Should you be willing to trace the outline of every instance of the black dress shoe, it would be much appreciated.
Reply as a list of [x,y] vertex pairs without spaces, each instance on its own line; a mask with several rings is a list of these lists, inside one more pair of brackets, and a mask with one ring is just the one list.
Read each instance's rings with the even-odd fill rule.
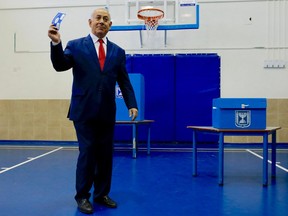
[[108,196],[103,196],[105,197],[94,198],[94,202],[96,202],[110,208],[117,208],[117,203],[114,201]]
[[92,205],[89,200],[84,198],[85,199],[79,199],[75,200],[77,201],[79,211],[86,214],[91,214],[93,213],[93,209]]

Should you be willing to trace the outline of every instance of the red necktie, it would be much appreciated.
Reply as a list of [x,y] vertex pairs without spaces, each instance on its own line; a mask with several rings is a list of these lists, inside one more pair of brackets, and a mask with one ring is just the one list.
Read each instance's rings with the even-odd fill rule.
[[105,53],[103,43],[104,43],[102,39],[99,39],[98,42],[100,43],[99,48],[98,56],[100,64],[101,70],[103,70],[105,61]]

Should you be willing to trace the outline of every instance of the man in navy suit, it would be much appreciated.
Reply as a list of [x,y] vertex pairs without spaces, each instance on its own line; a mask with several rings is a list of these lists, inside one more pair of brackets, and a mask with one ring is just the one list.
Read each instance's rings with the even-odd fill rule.
[[[79,145],[79,153],[76,171],[76,193],[75,197],[80,211],[87,214],[93,213],[93,206],[89,200],[90,196],[90,190],[93,185],[93,198],[94,202],[100,203],[108,207],[117,208],[117,203],[111,199],[108,195],[110,191],[112,171],[113,141],[116,111],[115,94],[115,86],[117,81],[122,92],[128,111],[129,115],[133,121],[138,116],[138,110],[134,91],[128,76],[126,68],[126,58],[125,51],[115,44],[108,40],[106,36],[112,24],[109,12],[104,7],[93,11],[91,17],[88,21],[92,32],[86,37],[81,38],[69,41],[64,51],[63,50],[59,32],[55,25],[51,25],[48,31],[48,35],[51,40],[51,59],[54,69],[59,72],[68,70],[72,68],[73,76],[73,81],[71,101],[68,114],[69,119],[73,121],[76,132]],[[106,56],[104,65],[102,70],[98,59],[100,42],[97,39],[103,39],[104,51]]]

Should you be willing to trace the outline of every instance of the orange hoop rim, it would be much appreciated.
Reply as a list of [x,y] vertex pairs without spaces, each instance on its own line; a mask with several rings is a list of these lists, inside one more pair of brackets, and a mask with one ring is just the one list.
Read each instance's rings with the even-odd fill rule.
[[[164,17],[164,11],[160,9],[156,8],[143,8],[145,9],[140,9],[137,14],[138,18],[142,20],[147,21],[153,20],[157,22],[160,19]],[[160,15],[152,16],[147,15],[143,15],[140,13],[145,12],[147,11],[156,11],[160,12]]]

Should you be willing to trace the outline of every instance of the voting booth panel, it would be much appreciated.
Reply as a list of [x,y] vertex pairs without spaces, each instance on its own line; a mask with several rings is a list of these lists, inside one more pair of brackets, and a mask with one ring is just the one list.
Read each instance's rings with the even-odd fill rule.
[[[145,84],[144,77],[142,74],[136,73],[134,74],[132,73],[128,73],[132,86],[133,86],[136,98],[138,107],[138,115],[136,120],[141,121],[139,120],[144,120],[145,116]],[[115,87],[116,113],[116,121],[131,121],[131,117],[129,117],[128,109],[127,108],[124,100],[122,94],[121,90],[118,84],[117,83]],[[131,128],[122,126],[120,127],[115,127],[115,141],[122,141],[131,142],[132,132]],[[132,68],[131,60],[131,56],[129,56],[127,60],[127,64],[130,71],[131,72]]]
[[[129,74],[129,76],[132,86],[133,86],[137,102],[138,108],[138,113],[137,120],[144,120],[145,106],[145,91],[144,78],[142,74],[138,74],[134,73],[136,74]],[[115,88],[116,108],[116,121],[130,121],[131,119],[128,114],[128,110],[123,97],[122,92],[118,84],[117,83]]]
[[216,128],[225,129],[266,129],[266,116],[267,98],[217,98],[213,100],[213,105],[212,116],[213,122],[212,126]]

